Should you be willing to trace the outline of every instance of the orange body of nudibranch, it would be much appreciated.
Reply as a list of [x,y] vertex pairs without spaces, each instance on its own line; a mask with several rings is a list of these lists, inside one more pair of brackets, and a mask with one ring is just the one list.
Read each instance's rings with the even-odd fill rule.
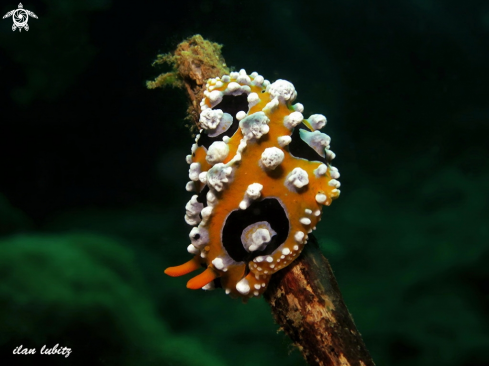
[[213,289],[217,283],[229,294],[246,298],[261,295],[265,290],[271,275],[291,263],[300,253],[307,242],[308,234],[315,228],[321,217],[321,209],[339,195],[338,170],[329,164],[335,155],[329,148],[330,137],[318,131],[326,124],[326,117],[315,114],[304,120],[302,104],[291,105],[297,95],[294,87],[289,81],[279,80],[271,84],[256,73],[248,75],[242,70],[222,77],[208,80],[201,106],[200,124],[202,128],[187,160],[190,166],[187,190],[197,192],[186,205],[186,222],[194,227],[190,233],[191,244],[186,249],[195,256],[184,265],[168,268],[165,272],[172,276],[181,276],[203,267],[207,268],[186,284],[191,289]]

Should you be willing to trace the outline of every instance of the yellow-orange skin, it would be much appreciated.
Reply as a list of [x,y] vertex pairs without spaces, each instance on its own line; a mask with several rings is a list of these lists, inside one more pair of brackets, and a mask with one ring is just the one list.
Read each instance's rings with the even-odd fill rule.
[[[284,124],[284,118],[295,111],[290,104],[281,102],[273,112],[265,112],[270,120],[268,134],[263,135],[259,140],[253,139],[247,141],[247,145],[242,154],[241,161],[232,163],[233,171],[230,181],[221,192],[216,192],[217,201],[206,226],[209,233],[209,242],[205,248],[207,253],[204,259],[197,255],[191,262],[201,263],[208,267],[206,273],[190,281],[187,287],[200,288],[216,277],[220,277],[222,286],[231,296],[246,297],[260,296],[264,291],[272,274],[285,267],[298,257],[307,241],[307,235],[317,224],[321,217],[313,215],[317,210],[321,210],[323,205],[330,205],[340,192],[327,184],[331,179],[329,165],[325,175],[319,177],[313,172],[323,163],[294,157],[288,151],[288,146],[281,148],[277,141],[280,136],[289,136],[293,133]],[[248,263],[241,262],[230,266],[225,273],[213,267],[212,260],[216,257],[227,254],[221,242],[221,233],[227,217],[233,210],[239,210],[239,204],[243,199],[248,186],[254,183],[259,183],[263,185],[260,199],[271,197],[277,198],[283,205],[289,220],[290,229],[286,241],[270,255],[274,259],[271,263],[264,261],[257,263],[252,261]],[[263,151],[270,147],[275,147],[284,151],[284,158],[281,164],[273,170],[267,171],[261,168],[259,164]],[[288,174],[297,166],[308,173],[309,184],[296,191],[291,191],[284,183]],[[261,86],[249,85],[252,93],[257,93],[260,99],[259,103],[251,108],[247,115],[262,111],[271,100],[270,94]],[[229,154],[223,163],[228,163],[235,155],[243,135],[239,128],[228,142]],[[193,157],[193,162],[201,163],[202,171],[207,171],[211,166],[205,161],[206,151],[205,147],[198,147]],[[250,270],[246,277],[250,286],[250,294],[244,295],[236,290],[236,285],[244,276],[247,266]],[[318,193],[327,195],[327,200],[322,204],[317,203],[315,198]],[[169,268],[170,275],[179,275],[189,271],[178,271],[178,267]],[[295,235],[299,230],[305,234],[302,240],[297,241]],[[299,220],[306,217],[312,221],[309,225],[302,224]],[[212,89],[224,91],[229,83],[224,82],[222,87]],[[195,182],[197,190],[203,189],[203,184]],[[284,256],[282,252],[285,247],[291,252]],[[305,119],[303,122],[312,130],[311,126]],[[313,214],[306,214],[305,209],[311,210]],[[205,102],[210,108],[210,103],[206,97]],[[218,104],[214,109],[220,109]]]

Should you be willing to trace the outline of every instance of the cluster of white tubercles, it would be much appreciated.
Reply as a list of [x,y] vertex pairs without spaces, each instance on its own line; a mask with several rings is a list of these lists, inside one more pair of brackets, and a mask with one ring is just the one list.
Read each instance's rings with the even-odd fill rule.
[[213,109],[208,108],[201,111],[199,122],[201,128],[205,129],[210,137],[214,137],[228,130],[231,125],[233,121],[233,117],[229,114],[224,112],[220,109],[213,110]]
[[261,221],[250,225],[242,231],[241,240],[245,249],[249,252],[260,251],[264,250],[271,240],[273,236],[277,234],[272,228],[269,223],[265,221]]
[[318,131],[311,132],[304,129],[300,129],[299,133],[302,140],[304,141],[320,155],[324,158],[326,156],[325,152],[329,147],[331,140],[331,138],[327,135]]
[[279,79],[273,83],[268,86],[266,91],[269,92],[272,98],[277,98],[280,102],[285,103],[294,101],[297,97],[297,93],[293,84],[285,80]]
[[[251,89],[250,86],[268,87],[270,85],[269,81],[264,79],[262,76],[255,72],[248,75],[244,69],[242,69],[238,72],[231,72],[230,75],[225,75],[221,77],[213,78],[208,80],[204,95],[208,100],[210,102],[211,108],[215,106],[221,102],[224,95],[230,95],[237,96],[245,93],[251,95],[257,93],[251,93]],[[256,94],[256,98],[252,96],[252,100],[247,101],[251,104],[256,105],[259,100]],[[200,105],[202,110],[209,108],[204,98]],[[224,91],[217,90],[223,87],[224,83],[228,83]]]
[[329,168],[330,170],[330,174],[331,178],[336,179],[338,179],[340,176],[339,172],[337,168],[333,166],[330,166]]
[[263,189],[263,185],[262,185],[258,183],[254,183],[249,185],[245,193],[243,200],[240,202],[239,207],[240,209],[245,210],[251,205],[251,203],[261,197],[261,190]]
[[194,195],[186,205],[185,207],[186,211],[185,220],[189,225],[196,225],[200,223],[201,221],[200,214],[203,208],[203,204],[197,201],[198,196]]
[[270,231],[265,228],[261,228],[257,230],[252,234],[252,236],[251,241],[247,247],[245,248],[250,252],[263,249],[270,241],[271,239]]
[[232,167],[222,163],[219,163],[215,165],[207,172],[206,181],[209,187],[219,192],[224,188],[224,184],[228,182],[230,177],[232,173]]
[[246,117],[242,119],[239,123],[241,130],[245,140],[259,139],[265,134],[269,133],[269,128],[268,124],[270,121],[268,117],[262,112],[257,112]]
[[280,149],[276,147],[271,147],[265,149],[261,156],[260,165],[263,169],[268,170],[273,170],[281,164],[284,159],[284,152]]
[[213,130],[217,128],[222,119],[224,114],[222,110],[220,109],[212,110],[214,109],[206,109],[201,112],[199,121],[202,128],[208,130]]
[[291,173],[286,177],[285,181],[285,185],[292,191],[303,188],[305,186],[309,183],[308,175],[306,171],[301,168],[297,168],[299,167],[293,169]]
[[339,193],[338,187],[339,189],[340,185],[340,182],[337,180],[340,176],[339,172],[337,168],[333,166],[330,166],[329,169],[331,178],[333,178],[327,184],[335,188],[332,192],[335,193]]
[[319,130],[323,128],[326,124],[327,120],[325,116],[320,114],[312,114],[307,120],[314,131],[313,133],[317,133],[317,135],[309,138],[310,141],[308,141],[302,136],[305,131],[301,130],[301,138],[309,144],[313,148],[323,157],[326,157],[329,162],[334,159],[336,155],[333,151],[329,150],[329,145],[331,140],[329,136],[325,134],[320,134]]

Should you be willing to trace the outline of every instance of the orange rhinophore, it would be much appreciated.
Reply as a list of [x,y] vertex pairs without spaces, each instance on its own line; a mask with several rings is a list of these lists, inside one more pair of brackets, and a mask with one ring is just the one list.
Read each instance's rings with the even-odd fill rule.
[[191,289],[223,287],[227,294],[247,298],[261,295],[265,290],[272,274],[285,267],[298,257],[308,239],[308,235],[320,221],[322,208],[339,196],[339,172],[331,164],[334,154],[330,149],[330,137],[319,131],[326,125],[326,117],[316,113],[304,119],[304,107],[301,103],[292,104],[297,95],[294,86],[289,81],[279,80],[271,83],[255,72],[249,75],[243,70],[208,80],[201,105],[200,125],[201,129],[187,158],[190,179],[185,189],[195,192],[186,206],[185,221],[193,227],[189,235],[191,243],[186,250],[195,257],[181,266],[167,268],[165,272],[171,276],[182,276],[204,266],[204,271],[188,281],[187,287]]

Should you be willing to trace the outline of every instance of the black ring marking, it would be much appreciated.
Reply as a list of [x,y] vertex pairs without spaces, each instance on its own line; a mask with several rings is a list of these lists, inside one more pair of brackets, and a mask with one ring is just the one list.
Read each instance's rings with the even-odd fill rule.
[[[290,226],[286,211],[278,199],[274,198],[266,198],[262,200],[253,202],[246,210],[236,210],[231,212],[225,220],[223,229],[221,235],[222,244],[231,258],[237,262],[248,262],[252,260],[256,257],[270,254],[282,244],[285,242],[289,234]],[[241,241],[241,235],[244,229],[252,224],[261,221],[266,221],[277,234],[273,236],[270,242],[263,251],[248,252]]]

